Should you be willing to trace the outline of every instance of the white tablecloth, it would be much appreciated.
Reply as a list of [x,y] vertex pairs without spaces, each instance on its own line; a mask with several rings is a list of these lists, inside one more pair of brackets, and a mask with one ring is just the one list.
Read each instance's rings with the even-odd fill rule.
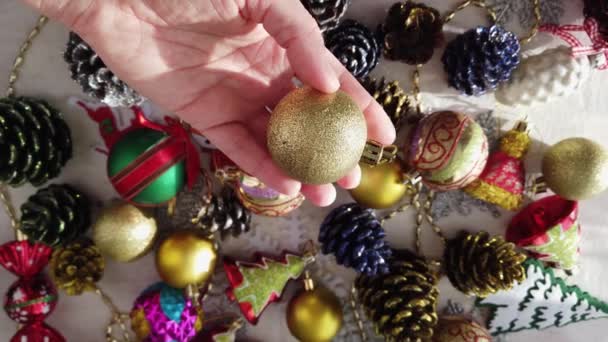
[[[608,80],[608,73],[595,72],[580,91],[548,104],[525,110],[497,108],[491,95],[476,99],[461,97],[447,87],[439,59],[442,51],[438,51],[431,63],[424,67],[422,78],[424,109],[458,108],[472,115],[496,108],[495,115],[507,125],[526,114],[534,126],[533,135],[536,140],[527,164],[530,171],[539,171],[539,157],[545,147],[539,140],[549,145],[570,136],[584,136],[608,146],[608,118],[605,113],[608,99],[603,92]],[[84,113],[67,105],[68,96],[83,96],[77,85],[70,79],[62,54],[67,38],[67,30],[56,23],[51,23],[35,42],[25,64],[17,88],[19,93],[46,99],[65,113],[74,137],[74,158],[55,182],[69,182],[102,202],[115,196],[104,172],[105,156],[92,151],[101,142],[95,126]],[[608,230],[604,227],[608,217],[608,193],[581,203],[581,220],[583,225],[582,254],[577,274],[568,280],[598,297],[608,301],[608,276],[603,265],[608,258],[605,242],[608,238]],[[284,248],[293,249],[307,238],[314,238],[320,222],[328,210],[305,205],[301,210],[284,219],[255,219],[255,234],[246,242],[233,242],[224,249],[229,253],[247,254],[255,249],[271,252]],[[61,296],[56,310],[47,321],[71,341],[104,341],[104,329],[110,314],[93,293],[78,297]],[[109,261],[105,275],[100,284],[112,297],[121,309],[128,310],[140,291],[158,279],[151,255],[132,264],[119,264]],[[15,0],[0,2],[0,79],[9,72],[17,49],[38,15]],[[527,331],[506,336],[508,341],[606,341],[606,320],[579,323],[564,328],[541,331]],[[505,213],[498,219],[474,209],[470,216],[462,216],[456,213],[440,222],[450,237],[461,229],[484,230],[497,234],[503,233],[511,214]],[[269,308],[257,327],[247,329],[249,335],[261,341],[292,341],[287,330],[284,315],[286,305],[284,301]],[[381,21],[392,0],[355,0],[348,14],[373,28]],[[388,237],[394,247],[412,247],[412,217],[404,215],[387,225]],[[353,273],[332,265],[327,259],[319,276],[344,295]],[[399,79],[405,88],[410,86],[410,69],[402,64],[383,61],[373,74]],[[460,31],[483,21],[480,10],[469,9],[449,24],[449,31]],[[566,13],[562,19],[563,24],[581,20],[581,1],[565,1]],[[441,310],[448,299],[471,304],[450,287],[445,278],[441,283]],[[7,341],[13,334],[16,324],[0,314],[0,340]],[[426,232],[424,243],[428,255],[439,255],[441,248],[430,232]],[[0,212],[0,241],[8,241],[13,237],[6,215]],[[26,186],[12,191],[15,204],[19,205],[35,190]],[[445,12],[459,2],[452,0],[426,1]],[[15,278],[2,270],[0,274],[0,289],[4,292]],[[542,35],[531,45],[542,48],[557,43]],[[349,201],[347,193],[340,193],[340,202]],[[351,340],[344,332],[339,340]],[[338,272],[333,274],[326,269],[334,269]]]

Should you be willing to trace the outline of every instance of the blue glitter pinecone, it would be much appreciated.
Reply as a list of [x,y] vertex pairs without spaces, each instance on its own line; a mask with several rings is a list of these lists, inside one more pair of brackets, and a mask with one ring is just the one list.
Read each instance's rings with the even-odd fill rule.
[[393,253],[385,240],[385,232],[371,209],[365,209],[355,203],[349,203],[334,209],[325,219],[321,225],[318,240],[322,245],[322,254],[334,254],[338,264],[356,269],[359,273],[372,276],[389,272],[388,260]]
[[479,27],[465,32],[449,43],[442,58],[445,70],[448,75],[448,82],[451,87],[455,88],[464,94],[478,96],[495,89],[501,83],[509,80],[512,73],[519,63],[520,44],[518,38],[511,32],[506,30],[500,26],[496,25],[488,27]]

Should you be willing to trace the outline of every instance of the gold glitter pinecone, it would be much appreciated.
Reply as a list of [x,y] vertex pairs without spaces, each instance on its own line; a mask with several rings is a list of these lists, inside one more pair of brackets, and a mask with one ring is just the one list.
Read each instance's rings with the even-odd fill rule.
[[105,261],[99,250],[90,239],[83,239],[71,243],[62,248],[56,249],[53,254],[50,263],[51,276],[57,287],[64,290],[67,295],[79,295],[86,291],[94,291],[97,289],[96,284],[102,277],[105,269]]
[[436,274],[425,259],[419,257],[408,251],[394,251],[390,266],[391,272],[386,274],[372,277],[362,275],[357,278],[355,285],[359,299],[365,309],[367,316],[374,322],[377,333],[385,337],[386,341],[413,342],[431,341],[438,319],[436,308],[439,293]]
[[523,281],[526,276],[522,263],[526,260],[525,254],[518,252],[514,244],[507,242],[500,236],[491,237],[487,232],[472,233],[462,232],[460,236],[447,242],[444,257],[444,263],[447,275],[453,285],[459,290],[468,295],[474,295],[482,298],[501,290],[507,290],[513,287],[515,283]]
[[364,87],[369,93],[384,109],[389,116],[395,127],[399,126],[407,116],[410,110],[410,101],[408,97],[397,81],[388,82],[383,78],[378,80],[368,77],[361,82]]

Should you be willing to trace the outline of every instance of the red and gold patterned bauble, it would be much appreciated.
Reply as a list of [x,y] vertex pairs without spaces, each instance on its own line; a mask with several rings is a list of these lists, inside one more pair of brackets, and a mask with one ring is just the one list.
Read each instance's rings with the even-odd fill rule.
[[58,293],[53,284],[43,273],[30,278],[21,278],[10,287],[6,294],[5,299],[4,308],[10,318],[16,322],[25,324],[27,323],[40,322],[53,311],[56,305]]
[[260,215],[273,217],[284,216],[301,206],[305,199],[301,193],[294,196],[288,196],[280,193],[273,189],[268,187],[256,178],[242,173],[238,183],[237,195],[243,205],[248,209],[255,214]]
[[407,147],[405,152],[409,157],[409,163],[421,176],[424,183],[429,187],[436,190],[443,191],[463,188],[478,178],[483,171],[488,157],[488,144],[486,136],[480,126],[470,117],[460,113],[448,111],[441,111],[429,115],[422,120],[412,134],[411,144]]
[[491,342],[492,338],[489,332],[485,328],[474,322],[463,317],[454,316],[441,317],[433,337],[433,342]]

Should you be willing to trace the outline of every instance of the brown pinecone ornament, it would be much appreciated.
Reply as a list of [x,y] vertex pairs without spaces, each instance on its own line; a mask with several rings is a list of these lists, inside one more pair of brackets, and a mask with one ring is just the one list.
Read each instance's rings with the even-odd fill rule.
[[196,223],[196,219],[201,209],[206,204],[206,190],[204,178],[199,176],[199,179],[191,189],[185,189],[175,197],[175,204],[170,211],[167,207],[163,206],[155,208],[155,216],[159,228],[164,230],[181,229],[193,229],[197,228]]
[[599,30],[603,39],[608,42],[608,2],[604,0],[584,0],[584,13],[586,17],[590,17],[596,19],[599,25]]
[[442,39],[442,32],[443,22],[440,13],[435,9],[422,4],[414,3],[408,0],[407,2],[394,4],[390,9],[384,23],[380,29],[380,34],[383,38],[383,50],[386,58],[394,60],[400,60],[411,65],[423,64],[427,62],[432,58],[435,47],[439,44]]
[[377,80],[367,76],[362,82],[362,84],[369,93],[384,109],[392,121],[394,126],[398,127],[402,120],[407,116],[410,109],[410,101],[404,90],[400,86],[398,81],[387,82],[384,78]]
[[79,295],[87,291],[95,291],[97,288],[96,283],[101,280],[105,269],[105,261],[99,250],[90,239],[82,239],[71,243],[64,247],[55,250],[50,261],[50,274],[57,287],[64,290],[69,296]]
[[478,296],[483,298],[498,291],[511,289],[517,282],[525,280],[526,275],[522,264],[526,259],[525,254],[518,252],[514,244],[507,242],[500,236],[491,237],[487,232],[472,233],[462,232],[460,236],[448,241],[444,254],[444,264],[446,272],[453,286],[465,294]]
[[372,277],[366,276],[359,276],[355,283],[358,296],[369,318],[374,322],[377,332],[389,341],[412,342],[429,341],[433,335],[438,319],[436,308],[439,294],[436,275],[426,260],[408,251],[393,251],[393,259],[391,259],[389,273]]

